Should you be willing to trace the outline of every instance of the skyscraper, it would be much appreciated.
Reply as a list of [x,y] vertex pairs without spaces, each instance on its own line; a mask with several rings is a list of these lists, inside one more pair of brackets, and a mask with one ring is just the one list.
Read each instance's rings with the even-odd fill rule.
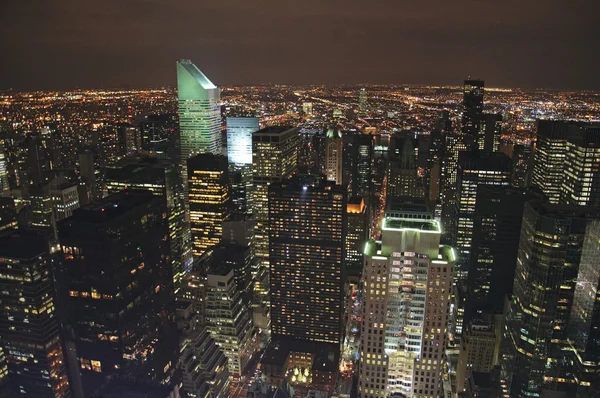
[[600,169],[598,165],[600,160],[600,125],[593,125],[564,121],[539,120],[532,170],[532,185],[537,186],[547,195],[550,202],[580,205],[600,205]]
[[228,167],[227,158],[221,155],[205,154],[199,154],[188,159],[188,190],[190,217],[190,223],[192,239],[192,252],[195,257],[200,257],[210,248],[221,242],[223,223],[230,213],[231,202],[228,175]]
[[325,173],[328,181],[332,181],[339,185],[343,184],[342,177],[343,149],[343,141],[338,131],[334,129],[330,129],[327,133],[326,143],[325,166]]
[[459,253],[459,268],[456,273],[457,278],[465,280],[470,260],[470,252],[473,229],[473,216],[477,200],[477,187],[483,185],[509,186],[511,176],[511,159],[503,153],[494,152],[468,151],[459,153],[455,213],[457,221],[455,242]]
[[169,234],[166,201],[148,191],[123,191],[76,210],[73,216],[62,221],[59,226],[59,240],[61,245],[66,301],[69,311],[65,326],[75,344],[85,390],[89,394],[102,383],[106,376],[117,374],[165,383],[169,383],[175,369],[177,354],[177,338],[173,329],[174,309],[171,303],[173,296],[173,279],[171,274]]
[[354,138],[351,153],[348,155],[352,156],[352,165],[351,188],[352,195],[357,196],[361,196],[369,199],[372,192],[372,172],[374,156],[374,150],[373,135],[358,134],[354,134],[353,137]]
[[229,380],[228,362],[227,358],[211,336],[207,328],[203,327],[184,337],[181,347],[181,366],[183,377],[183,389],[189,398],[202,398],[206,397],[217,398],[223,398],[229,396],[228,392]]
[[252,133],[253,133],[259,130],[259,119],[255,117],[227,117],[227,151],[228,161],[230,165],[243,166],[252,164]]
[[364,245],[368,238],[369,226],[367,217],[368,213],[364,199],[360,197],[348,198],[347,211],[347,229],[345,247],[345,259],[346,277],[356,282],[359,282],[362,271],[364,260]]
[[227,117],[227,153],[229,165],[229,175],[232,182],[232,199],[235,212],[252,214],[252,133],[259,131],[259,119],[255,117]]
[[481,124],[483,113],[484,81],[482,80],[476,80],[468,79],[464,81],[463,94],[462,134],[469,135],[473,137],[475,142],[479,143],[479,137],[481,129]]
[[577,389],[578,396],[589,396],[598,391],[600,380],[600,376],[598,359],[600,355],[600,347],[598,343],[600,339],[600,329],[598,325],[600,314],[600,274],[598,270],[598,262],[600,258],[600,221],[593,220],[588,224],[582,250],[582,254],[575,289],[568,333],[568,337],[572,343],[573,354],[571,358],[575,365],[573,371],[579,382]]
[[186,165],[185,163],[190,156],[202,153],[208,153],[219,154],[221,150],[221,135],[220,128],[221,124],[220,107],[220,90],[189,60],[181,60],[177,61],[177,75],[178,93],[182,168],[185,176]]
[[482,115],[482,119],[480,125],[480,131],[478,139],[478,145],[480,149],[489,152],[495,152],[499,151],[502,129],[502,123],[503,119],[501,114],[495,114],[487,113]]
[[388,162],[387,179],[387,187],[386,196],[390,198],[405,197],[422,198],[425,193],[423,178],[419,176],[415,158],[415,150],[412,142],[412,138],[407,136],[402,141],[402,145],[400,153],[391,155]]
[[513,168],[512,170],[511,185],[518,188],[524,188],[531,185],[532,150],[531,146],[521,145],[515,145],[513,149],[512,158]]
[[171,265],[175,289],[178,289],[185,270],[191,265],[191,251],[184,252],[183,238],[185,223],[181,198],[177,194],[180,190],[179,183],[180,179],[177,171],[177,167],[172,161],[151,157],[127,157],[112,165],[105,168],[106,190],[108,194],[117,193],[126,189],[150,190],[155,196],[161,197],[167,205],[168,211],[169,234],[171,249]]
[[381,241],[371,241],[366,244],[365,255],[363,298],[363,318],[361,333],[358,394],[362,398],[384,397],[396,393],[414,397],[437,397],[441,390],[445,351],[450,293],[455,258],[453,249],[440,245],[441,228],[431,215],[423,219],[423,211],[419,209],[396,209],[400,217],[387,217],[383,220]]
[[17,387],[21,397],[41,397],[64,398],[71,396],[66,371],[62,341],[60,337],[60,324],[56,307],[56,295],[53,278],[56,260],[50,252],[49,243],[44,237],[26,232],[8,230],[0,238],[0,301],[3,305],[0,320],[0,342],[8,363],[10,381]]
[[367,92],[364,88],[360,90],[359,94],[358,115],[360,117],[364,117],[367,115],[368,109],[368,94]]
[[237,283],[233,267],[225,263],[221,263],[211,268],[208,272],[206,283],[205,314],[205,323],[213,338],[228,358],[229,373],[237,379],[241,376],[257,347],[252,322],[252,312],[244,292]]
[[523,211],[526,202],[535,199],[542,199],[542,194],[535,191],[514,188],[503,185],[481,185],[477,187],[475,207],[472,219],[473,223],[470,262],[468,266],[467,287],[466,322],[475,311],[483,309],[492,313],[502,313],[506,296],[510,296],[512,292]]
[[[532,201],[525,204],[517,259],[513,293],[507,318],[504,338],[503,377],[512,397],[542,396],[544,389],[566,391],[572,393],[577,387],[572,367],[572,360],[564,358],[573,349],[567,338],[569,325],[584,243],[589,225],[600,218],[600,212],[595,208],[546,204],[541,201]],[[582,270],[582,279],[587,269],[587,264]]]
[[255,254],[263,266],[268,265],[269,250],[268,241],[268,188],[270,184],[290,177],[297,169],[297,156],[299,140],[299,133],[297,128],[278,126],[272,126],[260,130],[252,134],[253,156],[253,215],[255,219]]
[[343,308],[343,278],[346,226],[346,192],[342,187],[313,176],[295,176],[294,178],[271,184],[269,188],[269,225],[271,328],[273,338],[282,337],[319,342],[331,343],[339,346],[343,338],[342,320]]

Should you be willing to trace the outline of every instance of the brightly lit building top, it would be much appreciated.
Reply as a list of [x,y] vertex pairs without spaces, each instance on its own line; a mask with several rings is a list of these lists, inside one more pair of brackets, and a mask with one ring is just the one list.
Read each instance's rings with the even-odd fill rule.
[[219,97],[219,92],[218,87],[211,82],[198,68],[191,60],[181,59],[177,63],[178,96],[179,100],[203,100],[217,98]]

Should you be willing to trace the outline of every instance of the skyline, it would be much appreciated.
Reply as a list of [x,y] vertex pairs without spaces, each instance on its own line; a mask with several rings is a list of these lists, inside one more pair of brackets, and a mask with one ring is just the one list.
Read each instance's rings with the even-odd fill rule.
[[0,6],[0,34],[7,38],[0,45],[5,60],[0,67],[0,88],[22,91],[83,88],[128,88],[174,86],[175,61],[181,58],[191,58],[218,86],[262,84],[423,84],[440,85],[459,84],[467,76],[483,78],[493,87],[600,90],[600,78],[593,69],[600,61],[600,53],[594,50],[593,17],[600,4],[569,4],[556,1],[522,3],[510,0],[499,5],[468,1],[450,4],[432,0],[415,4],[383,1],[374,6],[352,0],[340,4],[309,1],[298,4],[288,4],[266,0],[256,4],[233,0],[226,4],[214,3],[203,4],[181,0],[165,3],[143,0],[81,4],[72,0],[59,0],[52,3],[7,2]]

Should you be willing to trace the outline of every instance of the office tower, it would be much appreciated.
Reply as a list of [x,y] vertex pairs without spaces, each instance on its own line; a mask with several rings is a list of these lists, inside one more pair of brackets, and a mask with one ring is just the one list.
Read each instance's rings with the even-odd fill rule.
[[337,130],[330,128],[327,133],[326,143],[325,166],[325,174],[328,181],[332,181],[338,185],[342,185],[342,172],[343,150],[343,142],[340,134]]
[[570,358],[575,364],[573,370],[579,382],[577,389],[577,397],[592,396],[597,393],[600,383],[598,359],[600,355],[600,348],[598,344],[600,331],[598,324],[600,312],[600,275],[598,271],[598,262],[600,258],[600,221],[590,221],[587,227],[575,289],[568,333],[569,339],[572,343],[571,347],[574,355]]
[[272,126],[261,129],[252,135],[253,153],[253,216],[255,220],[255,254],[263,266],[268,266],[269,259],[268,232],[269,225],[268,214],[268,188],[271,183],[280,181],[289,177],[297,171],[297,156],[299,140],[299,133],[297,128],[278,126]]
[[187,175],[186,170],[187,166],[186,161],[191,156],[202,153],[221,154],[221,135],[220,90],[189,60],[182,59],[177,62],[177,76],[179,111],[180,139],[182,170],[182,175]]
[[467,279],[467,321],[475,311],[483,309],[492,313],[502,313],[506,296],[510,296],[512,292],[524,205],[528,201],[536,199],[542,199],[542,194],[536,191],[520,189],[499,185],[481,185],[477,188],[475,208],[472,219],[473,224],[472,228],[471,253]]
[[501,314],[496,315],[482,314],[471,319],[463,332],[460,347],[456,372],[456,377],[457,389],[459,392],[467,389],[467,384],[470,372],[491,372],[498,362],[500,350],[501,332]]
[[52,230],[55,226],[55,217],[52,198],[45,192],[41,191],[42,192],[30,195],[30,201],[29,226],[35,228],[42,230]]
[[570,316],[584,242],[586,235],[594,231],[593,227],[586,233],[586,228],[600,218],[600,212],[595,208],[549,204],[539,201],[526,202],[524,211],[515,274],[513,294],[506,320],[502,367],[504,379],[512,397],[542,396],[544,390],[565,390],[570,393],[575,386],[571,367],[572,361],[565,358],[572,349],[567,337]]
[[525,145],[515,145],[513,149],[512,156],[513,170],[512,168],[511,186],[518,188],[524,188],[531,185],[531,165],[532,161],[531,146]]
[[109,195],[128,189],[150,190],[155,196],[161,197],[167,205],[168,213],[169,238],[171,249],[171,266],[175,291],[179,288],[184,272],[191,266],[191,250],[185,251],[183,243],[185,223],[182,202],[180,195],[180,178],[177,171],[177,166],[170,160],[151,157],[127,157],[112,165],[107,166],[105,170],[106,190]]
[[[243,282],[238,284],[233,266],[224,262],[218,262],[208,271],[206,282],[205,315],[205,323],[213,338],[223,351],[228,360],[229,373],[235,378],[240,378],[249,361],[257,348],[252,322],[252,313],[247,298],[245,289],[249,286]],[[235,247],[229,247],[224,250],[235,250]],[[249,269],[246,274],[250,275]],[[244,265],[243,261],[240,265]]]
[[44,184],[48,182],[49,174],[53,167],[52,157],[49,149],[50,143],[49,144],[50,139],[49,135],[41,133],[37,134],[29,134],[24,141],[27,151],[26,167],[29,184],[28,188],[30,193],[39,195]]
[[90,150],[85,150],[79,154],[79,170],[81,182],[83,188],[84,195],[80,196],[80,202],[84,205],[90,203],[100,196],[96,182],[94,153]]
[[358,114],[359,117],[364,117],[367,115],[368,109],[368,96],[367,92],[364,88],[362,89],[361,89],[359,93]]
[[253,133],[259,130],[259,119],[255,117],[227,117],[227,153],[229,164],[232,165],[241,166],[252,165],[252,133]]
[[361,274],[364,261],[363,253],[364,249],[364,245],[368,238],[368,231],[367,207],[363,198],[359,197],[348,198],[347,211],[347,224],[345,248],[345,272],[348,280],[357,283],[360,279]]
[[566,145],[566,140],[569,133],[569,123],[562,121],[538,120],[537,131],[532,170],[532,185],[538,187],[547,196],[550,203],[560,203],[561,195],[561,188],[564,170]]
[[450,238],[450,234],[457,229],[457,221],[455,217],[455,213],[457,185],[456,181],[458,168],[459,153],[467,150],[468,146],[464,136],[457,134],[446,134],[445,139],[445,151],[444,155],[441,159],[441,193],[440,197],[442,208],[442,224],[444,227],[444,234],[446,239]]
[[472,136],[475,140],[475,142],[479,142],[479,138],[483,113],[484,81],[468,79],[464,81],[463,92],[463,103],[462,126],[462,134]]
[[536,186],[542,190],[551,203],[562,203],[578,205],[592,205],[597,206],[600,202],[600,176],[598,165],[600,158],[600,125],[588,125],[574,122],[560,121],[539,120],[538,125],[537,140],[534,155],[532,173],[532,185]]
[[361,333],[358,394],[362,398],[385,397],[394,394],[402,394],[412,397],[436,397],[440,394],[445,356],[448,314],[454,262],[454,252],[449,246],[440,246],[441,227],[437,221],[423,217],[424,210],[406,209],[395,209],[400,217],[385,217],[382,224],[382,241],[368,241],[365,252],[363,299],[363,318]]
[[64,178],[54,178],[49,185],[49,193],[54,211],[54,216],[56,221],[60,221],[71,216],[72,216],[74,210],[78,209],[80,207],[78,185],[77,183],[71,182]]
[[561,187],[561,203],[584,206],[600,206],[600,124],[595,125],[579,125],[576,127],[571,127],[569,136],[566,142],[566,149]]
[[126,156],[131,155],[137,152],[142,150],[142,139],[140,130],[136,127],[126,124],[119,124],[118,128],[120,141],[121,151],[122,156]]
[[374,157],[373,135],[354,134],[354,139],[351,156],[353,157],[352,163],[351,192],[353,196],[361,196],[368,199],[372,193],[372,172]]
[[221,241],[223,223],[230,213],[231,202],[228,175],[228,165],[226,157],[207,153],[193,156],[187,160],[189,209],[190,213],[190,224],[192,240],[192,252],[194,257],[200,257],[209,249]]
[[10,382],[16,387],[22,397],[45,397],[62,398],[71,396],[66,372],[65,359],[60,333],[60,325],[56,308],[56,296],[53,279],[56,260],[50,252],[49,244],[45,237],[22,231],[6,231],[0,238],[0,300],[3,304],[0,320],[0,342],[8,363]]
[[255,117],[227,117],[227,153],[229,165],[230,178],[235,182],[232,185],[232,196],[234,204],[234,211],[242,213],[252,213],[252,133],[259,131],[259,119]]
[[425,192],[424,188],[423,179],[419,174],[415,159],[415,149],[413,145],[411,137],[404,137],[401,151],[398,155],[392,154],[388,162],[387,179],[387,189],[386,194],[388,198],[407,197],[422,198]]
[[227,358],[211,336],[210,332],[205,327],[199,329],[184,337],[181,347],[181,366],[183,378],[183,389],[189,398],[202,398],[206,397],[217,398],[223,398],[228,396],[229,379],[228,362]]
[[0,397],[4,398],[11,397],[8,395],[10,392],[10,386],[8,386],[9,381],[8,374],[8,369],[7,360],[0,343]]
[[155,114],[145,116],[143,120],[139,123],[142,145],[142,149],[149,152],[164,153],[176,164],[179,164],[180,149],[179,146],[179,133],[178,118],[177,114]]
[[339,346],[343,339],[342,319],[343,309],[343,275],[345,251],[344,246],[346,234],[346,191],[341,187],[314,176],[296,176],[291,179],[272,183],[269,187],[269,240],[271,320],[271,337],[289,337],[295,339],[331,343]]
[[478,144],[479,148],[487,152],[495,152],[499,151],[502,131],[502,123],[503,119],[501,114],[493,114],[487,113],[482,115],[482,119],[480,123],[480,127],[481,131],[478,138]]
[[174,330],[173,281],[169,260],[171,256],[166,201],[148,191],[124,191],[113,194],[75,211],[73,216],[62,221],[59,226],[59,238],[62,255],[66,308],[70,309],[64,325],[76,347],[84,388],[88,394],[100,385],[105,377],[116,374],[141,380],[150,380],[169,383],[175,370],[177,353],[177,336]]
[[473,217],[477,200],[477,187],[483,185],[508,186],[510,182],[511,170],[511,159],[503,153],[495,152],[470,151],[470,152],[460,152],[459,157],[457,176],[457,187],[455,203],[455,213],[457,221],[455,240],[459,255],[459,268],[456,275],[460,280],[465,280],[470,258],[471,241],[473,230]]

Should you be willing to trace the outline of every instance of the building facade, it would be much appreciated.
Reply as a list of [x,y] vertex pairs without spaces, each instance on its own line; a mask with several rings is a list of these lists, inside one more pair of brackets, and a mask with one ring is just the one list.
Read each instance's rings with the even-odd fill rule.
[[343,310],[343,273],[345,257],[346,213],[346,192],[341,187],[313,176],[298,176],[269,186],[269,237],[271,331],[273,339],[279,336],[302,340],[331,343],[339,346],[343,338],[342,318]]
[[450,294],[455,256],[452,248],[440,245],[441,229],[438,222],[431,218],[424,218],[420,212],[413,214],[408,209],[399,217],[386,217],[382,224],[382,241],[371,241],[366,245],[363,296],[363,319],[361,329],[358,394],[362,398],[386,397],[392,394],[402,394],[409,397],[438,397],[441,389],[445,352]]
[[188,159],[188,196],[191,234],[192,238],[192,253],[194,257],[201,257],[207,250],[221,242],[223,227],[223,223],[229,215],[231,210],[231,201],[228,174],[228,167],[227,158],[223,156],[210,154],[199,154]]

